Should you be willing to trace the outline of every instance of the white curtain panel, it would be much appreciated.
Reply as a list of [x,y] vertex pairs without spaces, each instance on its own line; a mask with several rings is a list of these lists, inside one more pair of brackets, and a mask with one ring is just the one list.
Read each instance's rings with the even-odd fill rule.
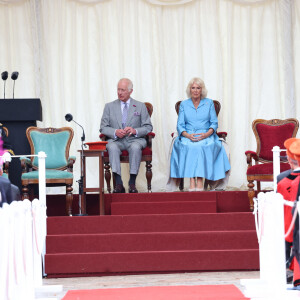
[[[84,127],[87,141],[99,141],[99,126],[104,104],[117,98],[116,86],[119,79],[123,77],[131,78],[134,85],[132,97],[138,100],[151,102],[154,107],[152,119],[156,136],[153,142],[153,168],[152,191],[164,191],[167,180],[167,156],[172,134],[176,129],[177,116],[174,107],[176,102],[187,98],[185,92],[188,81],[196,75],[205,81],[208,91],[208,97],[219,100],[222,106],[219,118],[219,131],[227,131],[230,148],[232,169],[229,185],[234,188],[247,188],[245,150],[256,150],[256,142],[251,128],[252,120],[259,118],[264,119],[298,117],[300,110],[296,100],[300,92],[299,66],[300,38],[300,1],[276,0],[195,0],[191,1],[159,0],[23,0],[0,5],[0,71],[19,71],[20,75],[16,85],[15,97],[19,98],[40,97],[43,105],[43,121],[38,126],[54,127],[71,126],[76,131],[70,154],[77,154],[74,179],[80,178],[80,164],[78,150],[81,146],[81,128],[73,123],[67,123],[64,118],[65,113],[72,113],[75,120]],[[87,159],[87,176],[88,186],[96,186],[98,181],[97,161]],[[146,191],[145,166],[142,162],[136,186],[141,191]],[[125,187],[128,179],[128,165],[122,165]],[[11,93],[11,81],[7,81],[7,93]],[[74,180],[74,191],[79,191]],[[0,96],[4,87],[0,86]]]
[[148,2],[152,4],[159,5],[176,5],[188,3],[193,1],[195,0],[145,0]]
[[[9,79],[13,71],[19,71],[20,76],[16,82],[15,89],[15,98],[30,98],[36,96],[39,91],[39,83],[37,82],[40,75],[39,73],[39,60],[35,53],[38,53],[38,37],[36,33],[36,24],[34,8],[35,6],[33,2],[15,0],[17,1],[1,1],[0,4],[0,72],[7,71],[9,72]],[[6,83],[6,98],[13,98],[13,93],[12,87],[13,85],[13,81],[8,79]],[[2,84],[1,83],[0,92],[0,98],[3,98],[4,93]]]

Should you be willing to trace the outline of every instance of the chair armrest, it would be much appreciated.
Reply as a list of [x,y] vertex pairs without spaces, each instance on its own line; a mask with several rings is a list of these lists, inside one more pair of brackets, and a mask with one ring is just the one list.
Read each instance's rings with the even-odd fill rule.
[[248,166],[249,165],[248,167],[252,166],[252,159],[254,159],[256,163],[258,161],[258,157],[256,152],[248,150],[248,151],[245,152],[246,157],[247,161]]
[[25,173],[29,171],[27,170],[32,170],[32,163],[30,158],[26,157],[20,157],[21,163],[22,173]]
[[151,132],[149,132],[145,137],[147,142],[147,146],[151,149],[152,149],[152,139],[155,137],[155,133]]
[[99,137],[101,140],[102,141],[106,141],[107,137],[106,135],[102,134],[100,134]]
[[73,172],[73,166],[76,160],[76,157],[74,156],[69,156],[68,160],[67,171],[69,172]]
[[68,163],[72,161],[73,161],[73,165],[74,164],[76,160],[76,156],[69,156],[68,161]]
[[227,132],[216,132],[216,133],[220,139],[221,138],[223,138],[226,142]]

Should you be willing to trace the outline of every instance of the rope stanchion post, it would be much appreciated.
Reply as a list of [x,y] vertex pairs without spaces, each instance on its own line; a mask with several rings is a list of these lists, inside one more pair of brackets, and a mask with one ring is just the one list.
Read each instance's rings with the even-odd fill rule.
[[260,278],[270,285],[275,285],[277,289],[280,285],[285,290],[286,278],[285,255],[284,230],[284,220],[283,197],[279,194],[272,192],[267,193],[260,193],[259,198],[259,219],[261,223],[259,224],[260,240],[259,250],[260,252]]
[[[25,155],[28,157],[37,156],[39,167],[39,196],[40,200],[35,199],[31,202],[28,200],[13,202],[9,205],[4,203],[0,211],[0,216],[6,216],[0,219],[1,228],[8,228],[0,234],[0,240],[5,241],[0,249],[0,263],[4,262],[5,264],[0,272],[0,299],[35,299],[35,297],[46,299],[43,294],[56,294],[62,291],[62,285],[51,285],[43,286],[42,280],[44,272],[44,259],[46,248],[46,224],[47,220],[46,207],[46,177],[45,164],[46,154],[40,151],[37,155]],[[23,155],[15,155],[11,158],[25,156]],[[21,248],[20,244],[24,245]]]
[[[36,210],[38,211],[38,220],[40,228],[39,227],[38,233],[39,231],[39,236],[37,237],[39,246],[39,253],[42,257],[42,272],[43,276],[46,276],[44,268],[45,264],[46,243],[47,225],[47,219],[46,208],[47,210],[46,201],[46,166],[45,161],[47,156],[45,152],[41,151],[38,154],[39,177],[39,205],[36,206]],[[41,280],[37,279],[36,283],[38,283],[38,285],[41,285]]]
[[252,298],[253,297],[262,297],[260,296],[277,297],[280,295],[281,299],[285,298],[286,294],[286,270],[285,261],[284,210],[283,208],[285,201],[281,195],[276,193],[277,189],[277,177],[280,173],[280,152],[285,151],[276,146],[272,148],[273,154],[273,187],[274,191],[266,193],[261,192],[255,200],[255,208],[254,212],[255,218],[255,223],[259,246],[260,272],[260,279],[241,280],[241,284],[245,286],[245,296]]
[[284,231],[284,211],[283,207],[285,202],[281,194],[274,192],[269,192],[265,193],[261,192],[256,199],[258,208],[257,207],[258,215],[256,218],[255,223],[259,246],[260,274],[260,279],[242,279],[241,283],[245,288],[244,295],[249,298],[276,299],[287,299],[287,294],[290,299],[294,299],[286,288],[285,244]]
[[241,283],[245,288],[244,295],[249,298],[270,299],[299,299],[298,291],[287,289],[286,278],[285,253],[285,238],[293,228],[295,220],[300,208],[300,201],[297,202],[297,209],[295,209],[292,221],[286,233],[284,227],[284,205],[294,207],[294,202],[284,200],[283,195],[276,193],[277,187],[277,177],[280,172],[280,151],[287,151],[276,146],[273,149],[273,176],[274,192],[259,193],[254,206],[255,223],[259,246],[260,266],[260,279],[242,279]]

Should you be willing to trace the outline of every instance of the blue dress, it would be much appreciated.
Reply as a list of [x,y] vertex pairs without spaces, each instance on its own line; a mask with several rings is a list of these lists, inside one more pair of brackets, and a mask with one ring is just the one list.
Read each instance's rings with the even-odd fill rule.
[[[178,136],[174,142],[173,148],[171,156],[170,168],[171,178],[185,178],[202,177],[211,180],[218,180],[224,178],[227,171],[230,170],[230,164],[224,148],[216,133],[218,125],[218,121],[213,102],[212,100],[207,98],[201,99],[200,103],[197,109],[195,108],[191,98],[181,102],[178,117],[177,126]],[[190,134],[193,133],[206,133],[211,127],[215,132],[210,136],[200,141],[194,142],[187,138],[182,136],[181,133],[185,131]]]

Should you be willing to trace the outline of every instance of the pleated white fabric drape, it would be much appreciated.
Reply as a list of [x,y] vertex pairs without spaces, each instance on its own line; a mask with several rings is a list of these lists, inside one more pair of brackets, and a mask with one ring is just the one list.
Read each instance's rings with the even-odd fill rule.
[[[15,97],[20,98],[40,97],[43,105],[43,121],[38,126],[72,126],[76,131],[70,154],[76,154],[75,179],[80,177],[79,156],[81,129],[73,123],[67,123],[64,118],[65,113],[72,113],[75,120],[84,127],[87,141],[98,141],[100,120],[105,103],[117,99],[116,84],[121,77],[129,77],[134,83],[133,99],[152,102],[154,109],[152,120],[156,136],[153,142],[153,170],[152,191],[164,191],[167,179],[167,157],[172,133],[176,127],[177,116],[174,107],[177,101],[187,98],[185,91],[188,81],[196,75],[205,81],[208,91],[208,97],[220,100],[222,107],[219,117],[219,131],[228,131],[232,169],[229,186],[236,188],[247,187],[245,150],[256,150],[256,143],[251,127],[252,121],[257,118],[267,119],[296,117],[300,115],[299,97],[300,87],[300,1],[278,0],[195,0],[191,1],[169,0],[32,0],[0,1],[0,71],[20,71],[19,78],[16,82]],[[96,186],[98,181],[96,163],[92,158],[87,164],[87,186]],[[146,191],[145,168],[142,162],[137,182],[139,191]],[[8,79],[6,95],[12,94],[12,81]],[[122,166],[126,184],[128,167]],[[0,98],[3,94],[3,86],[0,82]],[[79,190],[74,182],[75,192]]]
[[5,230],[1,230],[0,235],[1,246],[0,249],[0,298],[4,300],[10,299],[14,300],[21,299],[35,299],[35,287],[42,287],[42,262],[41,257],[42,249],[45,243],[46,231],[46,209],[42,202],[37,199],[30,201],[26,199],[23,201],[14,201],[9,205],[5,203],[0,208],[0,222],[1,228],[5,228]]

